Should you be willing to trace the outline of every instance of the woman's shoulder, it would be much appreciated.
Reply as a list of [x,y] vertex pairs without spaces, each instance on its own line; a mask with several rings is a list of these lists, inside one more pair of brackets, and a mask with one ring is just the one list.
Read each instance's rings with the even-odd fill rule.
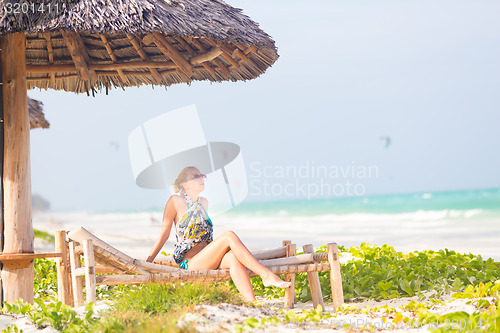
[[182,203],[186,202],[185,201],[185,200],[182,196],[177,194],[172,194],[174,195],[171,195],[168,201],[169,201],[175,204]]
[[170,200],[178,201],[180,200],[184,200],[183,196],[182,196],[178,194],[172,194],[169,199]]
[[208,205],[208,200],[204,197],[200,197],[200,200],[203,206],[207,207]]

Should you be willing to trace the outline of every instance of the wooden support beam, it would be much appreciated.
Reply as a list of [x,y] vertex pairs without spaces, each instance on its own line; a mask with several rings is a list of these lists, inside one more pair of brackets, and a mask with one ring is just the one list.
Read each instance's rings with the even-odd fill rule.
[[[133,46],[136,51],[144,62],[148,60],[148,56],[147,55],[141,46],[139,41],[135,36],[131,35],[127,35],[127,37]],[[163,81],[163,79],[154,66],[149,66],[147,67],[153,76],[156,81],[157,84],[161,84]]]
[[58,301],[60,301],[64,304],[71,306],[73,306],[73,302],[71,298],[69,272],[70,272],[69,267],[67,248],[66,231],[60,230],[55,232],[55,252],[61,253],[61,257],[57,261],[57,271],[58,293]]
[[257,51],[257,47],[255,46],[250,46],[246,48],[244,52],[245,55],[247,55],[251,53],[255,53]]
[[[217,79],[217,73],[216,73],[214,68],[208,63],[204,62],[206,63],[202,63],[202,65],[206,71],[207,70],[213,77],[213,78]],[[196,68],[195,69],[196,71]]]
[[175,37],[175,38],[187,51],[191,56],[195,55],[197,53],[194,50],[184,38],[179,36],[180,37]]
[[[184,38],[179,36],[180,37],[175,37],[175,40],[179,42],[186,50],[191,57],[189,61],[190,63],[194,65],[196,63],[192,62],[193,58],[197,57],[196,53],[197,53],[189,44]],[[208,71],[212,74],[213,77],[217,77],[215,71],[208,63],[204,62],[202,62],[202,66]]]
[[[55,79],[58,80],[74,78],[78,78],[78,75],[76,74],[70,74],[68,75],[56,76]],[[45,81],[50,81],[50,76],[49,78],[45,77],[41,77],[43,78],[27,78],[27,82]]]
[[[127,76],[150,76],[151,74],[147,72],[143,71],[125,71],[127,72],[122,72]],[[96,71],[97,76],[116,76],[119,74],[115,71]],[[166,70],[158,71],[161,75],[166,74],[170,74],[177,73],[177,69],[168,69]]]
[[257,260],[261,260],[278,258],[285,257],[286,255],[286,246],[285,246],[274,249],[258,251],[252,252],[252,254],[255,258]]
[[[1,55],[4,126],[3,197],[4,223],[2,253],[33,253],[33,241],[34,237],[32,225],[31,204],[30,149],[30,128],[28,110],[26,82],[26,38],[24,33],[10,33],[1,38]],[[21,298],[26,302],[33,303],[34,295],[34,266],[32,262],[25,268],[13,269],[3,266],[1,274],[1,278],[3,293],[3,301],[9,303],[15,302]]]
[[332,294],[333,309],[335,312],[337,308],[344,303],[343,291],[342,284],[341,273],[341,269],[338,252],[338,247],[336,243],[328,243],[327,246],[328,259],[330,266],[330,279]]
[[[44,35],[46,41],[47,47],[49,64],[53,64],[54,62],[53,50],[51,41],[51,37],[50,32],[45,32]],[[55,73],[51,73],[50,75],[51,79],[51,85],[54,89],[55,87]]]
[[231,55],[232,51],[232,50],[229,49],[227,45],[223,45],[223,43],[217,43],[211,39],[206,39],[214,48],[217,47],[222,49],[222,53],[221,54],[230,64],[234,66],[234,68],[238,69],[240,66]]
[[[109,56],[113,63],[117,63],[118,62],[116,57],[105,35],[99,34],[100,37],[107,51]],[[123,85],[129,85],[128,79],[127,79],[122,70],[117,68],[116,70],[121,80]]]
[[86,299],[86,303],[96,302],[96,284],[95,267],[95,263],[93,246],[93,242],[90,238],[82,242],[84,254],[85,272]]
[[[320,282],[319,279],[318,272],[309,272],[307,273],[309,285],[313,303],[313,307],[316,309],[318,305],[322,306],[323,311],[325,311],[325,305],[323,299]],[[314,251],[312,244],[308,244],[303,246],[303,252],[312,254]]]
[[[94,270],[95,274],[125,274],[126,272],[122,270],[112,267],[101,265],[95,265]],[[85,276],[85,269],[83,268],[77,268],[73,273],[77,276]],[[178,267],[177,263],[175,267]]]
[[242,52],[238,49],[236,49],[235,52],[238,57],[240,57],[243,62],[248,62],[249,60],[247,56]]
[[[178,270],[174,272],[148,275],[103,275],[96,277],[96,285],[119,285],[153,283],[212,283],[230,280],[231,278],[228,270],[222,270],[206,270],[192,271]],[[273,273],[278,275],[283,274],[294,274],[311,271],[323,271],[331,269],[329,263],[313,263],[315,264],[310,264],[286,266],[270,267],[270,269]],[[254,277],[259,276],[251,271],[250,277]]]
[[144,40],[146,44],[150,44],[151,40],[169,60],[170,59],[179,67],[179,72],[185,74],[189,78],[193,77],[193,72],[192,65],[179,53],[177,49],[170,44],[162,34],[158,33],[147,34]]
[[74,62],[79,78],[84,81],[89,81],[91,87],[97,80],[97,76],[95,73],[95,71],[89,68],[90,63],[90,59],[81,36],[77,33],[73,31],[61,30],[61,33],[66,41],[66,45]]
[[0,262],[5,266],[11,269],[26,268],[32,263],[34,259],[39,258],[57,258],[61,257],[61,253],[6,253],[4,252],[0,254]]
[[[295,299],[295,274],[285,274],[284,279],[284,281],[289,282],[291,282],[291,286],[289,288],[285,288],[284,308],[292,308],[294,307]],[[295,244],[291,244],[291,240],[287,240],[283,241],[283,246],[286,246],[286,257],[293,256],[295,256],[296,252],[296,246]]]
[[[143,71],[127,71],[122,73],[127,76],[150,76],[151,74],[147,72]],[[96,71],[97,76],[118,76],[118,73],[115,71]],[[45,81],[49,81],[51,77],[43,77],[39,78],[27,78],[27,82]],[[78,78],[77,74],[68,74],[70,75],[56,76],[55,79],[58,80],[73,78]],[[166,69],[168,70],[159,71],[160,75],[167,74],[173,74],[178,72],[174,69]],[[194,70],[197,71],[203,70],[203,67],[195,67]]]
[[[130,61],[128,62],[122,62],[102,64],[92,64],[88,66],[88,68],[95,71],[102,70],[120,70],[133,68],[138,69],[142,68],[147,69],[153,66],[156,68],[160,68],[175,69],[176,65],[170,61],[166,62],[148,61]],[[46,73],[69,72],[76,72],[77,68],[72,64],[58,64],[56,65],[28,65],[26,69],[28,73]]]
[[[219,68],[221,72],[223,77],[228,80],[230,74],[229,69],[218,59],[216,58],[211,61]],[[203,44],[196,38],[192,38],[191,41],[202,53],[206,52],[207,50]],[[207,70],[209,69],[205,67]]]
[[210,51],[194,56],[188,60],[193,65],[201,64],[201,63],[205,62],[209,62],[221,55],[224,52],[220,49],[221,48],[215,47],[210,50]]
[[[73,273],[71,277],[72,281],[72,289],[74,301],[74,306],[77,307],[83,305],[83,282],[82,278]],[[75,250],[76,245],[75,242],[69,242],[70,262],[72,272],[75,272],[77,268],[81,268],[81,257]]]
[[216,58],[213,61],[221,71],[223,76],[225,79],[229,79],[230,75],[230,71],[229,70],[220,60]]

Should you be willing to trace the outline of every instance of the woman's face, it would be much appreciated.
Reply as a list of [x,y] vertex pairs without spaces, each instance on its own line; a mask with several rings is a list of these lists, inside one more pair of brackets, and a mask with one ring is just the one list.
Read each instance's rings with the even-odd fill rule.
[[201,173],[198,169],[193,169],[188,172],[187,179],[182,185],[186,191],[190,190],[200,192],[204,190],[205,186],[205,180],[206,176],[202,174]]

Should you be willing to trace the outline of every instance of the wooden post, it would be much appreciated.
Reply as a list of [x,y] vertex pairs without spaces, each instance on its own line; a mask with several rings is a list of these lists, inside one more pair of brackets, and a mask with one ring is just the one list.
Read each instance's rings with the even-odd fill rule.
[[70,257],[70,261],[72,274],[71,273],[72,281],[72,289],[74,302],[74,306],[77,307],[83,305],[83,282],[82,277],[76,275],[75,273],[76,269],[81,267],[80,255],[75,251],[75,242],[69,242]]
[[[4,150],[4,126],[3,103],[3,89],[0,88],[0,252],[3,252],[4,225],[3,192],[3,172]],[[0,307],[3,307],[3,290],[2,285],[1,272],[3,269],[3,265],[4,264],[0,263]],[[0,63],[0,81],[2,76],[2,67]]]
[[[32,226],[31,207],[31,195],[29,130],[30,129],[27,100],[26,63],[26,39],[24,33],[13,33],[1,38],[1,55],[4,125],[4,158],[3,187],[4,217],[4,236],[3,253],[33,253],[33,243],[34,235]],[[32,261],[27,267],[17,268],[9,268],[4,265],[1,275],[4,301],[10,303],[14,302],[21,298],[26,302],[33,303],[34,266]]]
[[[325,306],[322,295],[321,287],[319,279],[318,272],[307,272],[308,277],[309,285],[313,303],[314,308],[316,309],[318,305],[322,306],[323,311],[325,311]],[[314,252],[312,244],[308,244],[303,246],[303,253],[312,253]]]
[[333,309],[335,312],[337,308],[344,303],[343,291],[342,284],[341,273],[341,269],[338,252],[338,247],[336,243],[327,243],[328,255],[328,260],[330,264],[330,278],[332,294]]
[[67,305],[73,306],[73,302],[71,298],[70,291],[70,285],[68,263],[67,243],[66,236],[66,231],[62,230],[56,231],[55,238],[55,253],[61,253],[61,258],[58,258],[57,263],[57,270],[58,292],[58,300]]
[[[295,301],[295,274],[285,274],[284,281],[291,282],[291,286],[289,288],[285,288],[285,292],[284,307],[287,308],[293,308]],[[284,240],[283,242],[283,246],[286,246],[286,257],[293,256],[296,254],[296,246],[295,244],[291,244],[291,240]]]
[[91,239],[83,241],[82,245],[83,245],[84,258],[85,272],[86,299],[86,303],[96,302],[96,286],[95,267],[95,263],[93,247],[93,243]]

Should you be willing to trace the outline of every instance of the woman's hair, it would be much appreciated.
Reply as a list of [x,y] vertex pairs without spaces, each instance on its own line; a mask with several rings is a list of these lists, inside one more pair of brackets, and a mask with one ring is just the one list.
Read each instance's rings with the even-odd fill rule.
[[188,178],[189,172],[190,171],[194,170],[198,170],[199,169],[193,166],[189,166],[182,169],[177,178],[173,183],[174,189],[176,192],[184,192],[184,189],[181,184],[189,180]]

